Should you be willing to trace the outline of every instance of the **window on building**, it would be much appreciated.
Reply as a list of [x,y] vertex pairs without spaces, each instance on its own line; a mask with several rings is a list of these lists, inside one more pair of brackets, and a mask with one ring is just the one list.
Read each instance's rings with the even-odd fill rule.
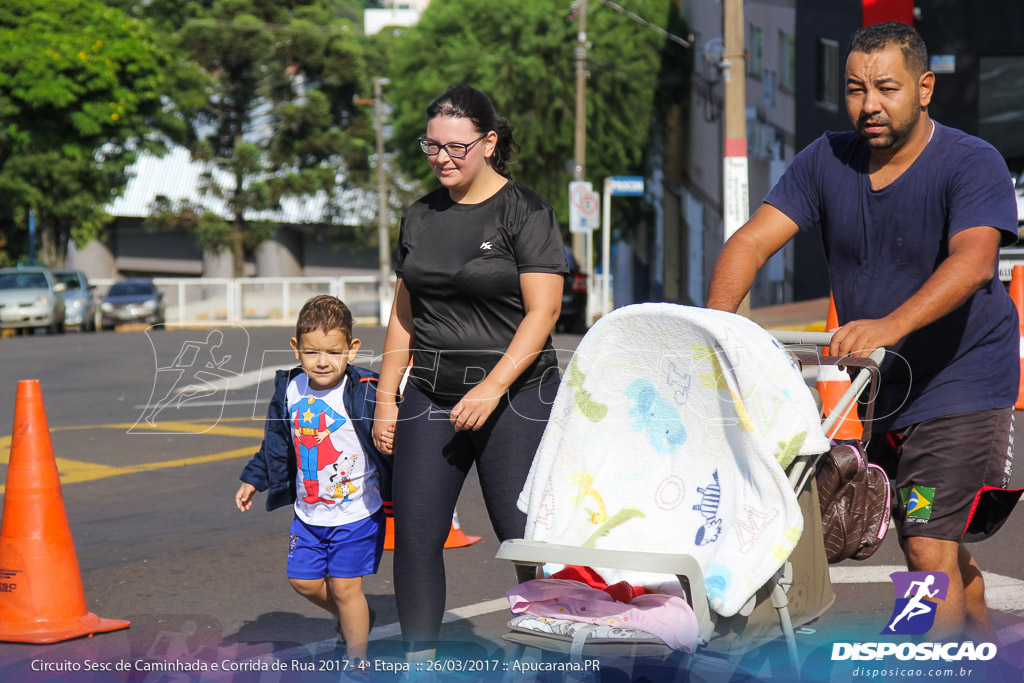
[[819,39],[817,47],[817,64],[818,68],[817,83],[817,101],[830,108],[838,109],[839,105],[840,80],[839,75],[839,44],[835,41],[824,39]]
[[1014,171],[1024,166],[1024,86],[1024,56],[983,57],[979,58],[978,125],[978,135],[991,144],[1006,158]]
[[756,78],[761,78],[763,67],[763,33],[761,28],[750,24],[749,30],[750,42],[749,57],[747,61],[748,67],[747,72],[749,76]]
[[779,31],[779,65],[778,69],[779,81],[779,87],[784,90],[794,92],[796,88],[796,56],[795,35]]

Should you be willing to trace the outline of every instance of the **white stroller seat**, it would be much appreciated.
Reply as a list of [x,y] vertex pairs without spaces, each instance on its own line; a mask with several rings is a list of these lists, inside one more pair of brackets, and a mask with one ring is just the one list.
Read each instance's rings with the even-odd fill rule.
[[[507,541],[498,556],[507,559],[601,567],[600,574],[609,584],[623,580],[663,592],[686,593],[697,615],[701,640],[706,642],[713,627],[708,606],[721,617],[747,612],[757,591],[780,574],[803,529],[803,515],[784,469],[797,455],[816,455],[829,449],[814,400],[790,354],[767,332],[747,319],[732,314],[669,304],[642,304],[619,309],[601,319],[579,343],[560,388],[518,507],[527,513],[526,541]],[[584,553],[620,551],[619,559],[589,557],[574,557],[571,549]],[[535,542],[555,545],[557,552],[541,555]]]

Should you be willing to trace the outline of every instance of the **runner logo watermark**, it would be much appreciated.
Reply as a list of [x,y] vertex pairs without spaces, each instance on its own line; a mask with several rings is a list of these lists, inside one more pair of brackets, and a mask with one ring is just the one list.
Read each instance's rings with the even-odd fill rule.
[[[934,625],[938,601],[945,601],[949,586],[949,576],[941,572],[907,572],[890,573],[896,596],[893,611],[880,635],[919,635],[928,632]],[[988,661],[997,655],[997,646],[992,643],[974,643],[970,641],[962,643],[950,642],[883,642],[833,643],[831,661],[848,660],[872,661],[893,657],[902,661]]]
[[908,572],[893,572],[890,576],[893,582],[896,596],[894,608],[886,628],[880,632],[884,635],[890,634],[921,635],[931,629],[934,623],[937,604],[934,600],[945,600],[949,584],[949,577],[943,572]]

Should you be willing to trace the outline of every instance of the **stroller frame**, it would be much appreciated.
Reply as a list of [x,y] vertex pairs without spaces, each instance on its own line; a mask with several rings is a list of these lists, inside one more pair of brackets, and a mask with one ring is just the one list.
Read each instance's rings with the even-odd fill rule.
[[[509,539],[501,544],[495,558],[512,561],[517,567],[532,568],[535,577],[538,568],[549,563],[662,573],[676,576],[690,606],[693,610],[698,624],[698,647],[708,644],[714,635],[717,619],[708,602],[702,569],[694,557],[687,554],[668,554],[586,548],[520,539]],[[860,362],[868,371],[858,373],[822,423],[823,430],[830,439],[834,436],[842,419],[868,386],[872,378],[876,378],[885,353],[885,349],[879,348],[872,352],[866,362]],[[784,636],[790,661],[794,664],[798,661],[795,633],[789,609],[788,591],[793,582],[793,565],[787,560],[774,577],[764,585],[770,588],[771,603],[778,613],[779,624]],[[800,347],[828,347],[832,338],[832,333],[772,330],[771,334],[800,360],[809,364],[837,365],[841,359],[825,355],[802,353]],[[798,456],[789,468],[789,480],[797,496],[808,487],[823,453],[815,456]],[[565,641],[537,633],[525,638],[510,632],[504,639],[517,644],[513,658],[520,659],[528,646],[558,652],[566,652]],[[568,652],[577,660],[587,652],[588,644],[574,641]],[[740,611],[740,615],[749,615],[755,607],[756,593]],[[665,645],[663,655],[670,656],[676,652]],[[600,654],[607,654],[615,648],[604,645]],[[633,648],[624,643],[618,648]]]

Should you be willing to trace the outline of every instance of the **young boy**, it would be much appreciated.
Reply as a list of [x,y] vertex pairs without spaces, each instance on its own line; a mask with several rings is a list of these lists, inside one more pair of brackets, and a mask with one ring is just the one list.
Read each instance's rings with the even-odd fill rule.
[[352,316],[348,308],[334,296],[321,295],[309,299],[300,310],[291,344],[302,367],[276,373],[274,395],[268,410],[263,444],[242,472],[235,502],[241,512],[250,509],[255,492],[269,490],[266,506],[269,511],[293,502],[295,515],[290,532],[287,575],[294,590],[338,619],[338,639],[344,637],[349,661],[365,661],[371,617],[362,588],[362,577],[376,572],[381,558],[385,533],[384,505],[390,505],[391,459],[375,449],[372,434],[377,374],[349,364],[362,344],[352,336]]

